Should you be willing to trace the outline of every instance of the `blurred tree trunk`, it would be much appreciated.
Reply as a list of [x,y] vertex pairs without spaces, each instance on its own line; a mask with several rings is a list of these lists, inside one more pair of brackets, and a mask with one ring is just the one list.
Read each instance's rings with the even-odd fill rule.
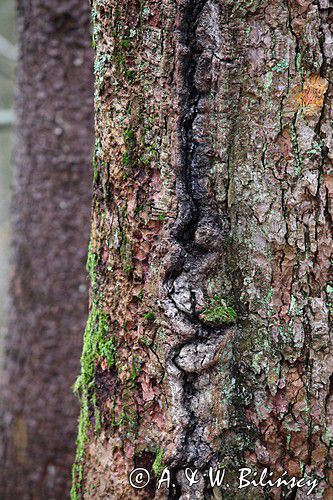
[[[72,498],[185,498],[306,498],[311,485],[288,488],[250,487],[238,490],[239,468],[246,465],[259,475],[264,468],[278,476],[313,477],[318,483],[309,498],[332,498],[331,445],[333,418],[332,338],[329,330],[332,286],[329,282],[331,243],[331,162],[333,157],[331,36],[332,10],[328,1],[249,1],[219,0],[135,1],[93,1],[94,37],[96,48],[96,108],[97,138],[95,162],[93,216],[89,263],[91,278],[91,307],[84,340],[81,375],[76,385],[82,404]],[[204,476],[190,489],[183,473],[186,465],[203,471],[221,466],[227,471],[222,488],[212,487]],[[146,488],[133,490],[127,477],[134,467],[145,467],[152,477]],[[166,464],[172,475],[170,486],[156,490],[156,476]]]
[[7,499],[62,499],[68,497],[70,488],[71,465],[74,458],[75,438],[79,408],[71,387],[78,373],[83,331],[88,299],[85,265],[90,213],[91,185],[92,176],[90,167],[93,142],[93,63],[90,28],[90,7],[88,1],[70,0],[33,0],[29,2],[18,0],[18,27],[20,43],[20,54],[18,73],[16,168],[14,174],[13,213],[13,263],[11,283],[8,332],[3,379],[3,435],[0,497]]

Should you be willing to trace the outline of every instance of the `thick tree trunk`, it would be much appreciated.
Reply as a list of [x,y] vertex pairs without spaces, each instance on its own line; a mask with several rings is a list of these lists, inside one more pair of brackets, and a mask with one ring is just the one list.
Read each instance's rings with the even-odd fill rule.
[[13,202],[14,215],[13,262],[10,298],[9,323],[4,373],[3,436],[0,497],[7,499],[63,499],[69,496],[71,467],[75,454],[75,435],[79,410],[72,386],[79,371],[79,359],[88,299],[85,266],[89,221],[92,176],[90,166],[93,142],[93,52],[91,46],[89,2],[76,0],[35,0],[28,2],[20,0],[18,4],[18,22],[20,42],[20,57],[18,71],[18,130]]
[[[85,334],[81,376],[76,386],[83,399],[72,498],[116,498],[307,498],[313,484],[261,485],[240,489],[240,467],[250,467],[258,476],[266,468],[272,482],[283,475],[315,481],[309,498],[333,498],[330,447],[333,429],[332,336],[329,330],[332,287],[329,283],[333,141],[332,130],[332,5],[328,0],[269,1],[199,0],[134,1],[95,0],[93,10],[96,53],[96,94],[97,134],[92,232],[89,262],[91,277],[91,311]],[[137,466],[147,469],[152,477],[146,488],[134,490],[129,482],[128,474]],[[226,479],[221,487],[211,485],[204,473],[209,467],[226,469]],[[171,484],[157,488],[156,477],[165,464],[171,470]],[[183,471],[187,467],[198,468],[200,481],[190,488]]]

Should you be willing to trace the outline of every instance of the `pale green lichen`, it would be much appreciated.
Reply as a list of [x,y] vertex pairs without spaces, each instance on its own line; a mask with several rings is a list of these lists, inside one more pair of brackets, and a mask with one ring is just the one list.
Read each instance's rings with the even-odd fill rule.
[[283,59],[283,60],[277,63],[272,69],[274,71],[279,73],[283,73],[284,71],[288,69],[289,65],[288,61],[285,59]]

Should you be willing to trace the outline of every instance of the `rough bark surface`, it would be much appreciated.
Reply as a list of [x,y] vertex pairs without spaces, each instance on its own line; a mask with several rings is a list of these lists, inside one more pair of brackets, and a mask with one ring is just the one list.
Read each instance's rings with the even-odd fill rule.
[[6,341],[5,367],[2,377],[2,414],[1,475],[0,497],[4,499],[63,499],[69,497],[71,469],[75,454],[75,438],[79,408],[71,387],[79,371],[79,359],[82,346],[82,333],[87,312],[88,295],[85,266],[88,241],[92,174],[90,166],[93,146],[93,52],[91,47],[90,8],[89,2],[77,0],[19,0],[18,5],[18,26],[20,42],[20,58],[18,67],[17,130],[16,167],[14,174],[13,219],[13,262],[10,297],[8,337]]
[[[94,37],[96,48],[96,145],[92,236],[89,259],[92,286],[90,315],[85,334],[81,376],[76,385],[83,401],[72,498],[206,498],[308,498],[305,488],[257,488],[237,489],[238,468],[247,466],[259,472],[266,467],[278,478],[286,471],[289,476],[316,478],[319,483],[310,498],[332,498],[331,445],[333,426],[331,299],[330,267],[332,206],[332,3],[325,0],[270,1],[198,0],[135,1],[97,0],[93,1]],[[170,467],[172,478],[169,490],[156,488],[155,475],[145,489],[133,490],[127,478],[133,467],[143,467],[158,474],[163,465]],[[203,473],[209,466],[226,468],[228,485],[212,488]],[[201,470],[201,481],[189,490],[183,469],[190,466]]]

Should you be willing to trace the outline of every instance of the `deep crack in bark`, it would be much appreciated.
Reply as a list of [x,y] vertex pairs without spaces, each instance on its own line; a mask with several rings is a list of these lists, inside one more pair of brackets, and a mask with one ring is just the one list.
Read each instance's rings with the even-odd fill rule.
[[172,229],[172,235],[179,249],[178,259],[169,269],[165,283],[168,299],[165,304],[168,317],[177,318],[178,323],[179,339],[172,348],[169,356],[168,369],[174,400],[175,413],[181,408],[184,414],[176,416],[175,420],[179,430],[175,459],[172,464],[175,468],[189,466],[200,468],[207,467],[212,457],[213,453],[203,434],[205,423],[201,422],[199,413],[201,385],[199,381],[200,374],[208,371],[217,361],[219,352],[232,328],[227,326],[215,328],[206,325],[200,320],[198,312],[200,308],[197,302],[202,302],[202,286],[209,270],[211,271],[223,252],[223,242],[229,230],[229,222],[227,212],[223,221],[219,217],[217,208],[207,188],[207,179],[211,164],[209,136],[204,132],[207,119],[205,115],[205,102],[211,90],[211,85],[201,67],[207,60],[203,30],[199,30],[201,21],[211,15],[211,9],[216,7],[213,2],[190,0],[179,4],[179,17],[180,21],[177,64],[178,84],[177,93],[181,115],[178,125],[179,157],[177,177],[177,193],[179,204],[179,212],[178,217]]

